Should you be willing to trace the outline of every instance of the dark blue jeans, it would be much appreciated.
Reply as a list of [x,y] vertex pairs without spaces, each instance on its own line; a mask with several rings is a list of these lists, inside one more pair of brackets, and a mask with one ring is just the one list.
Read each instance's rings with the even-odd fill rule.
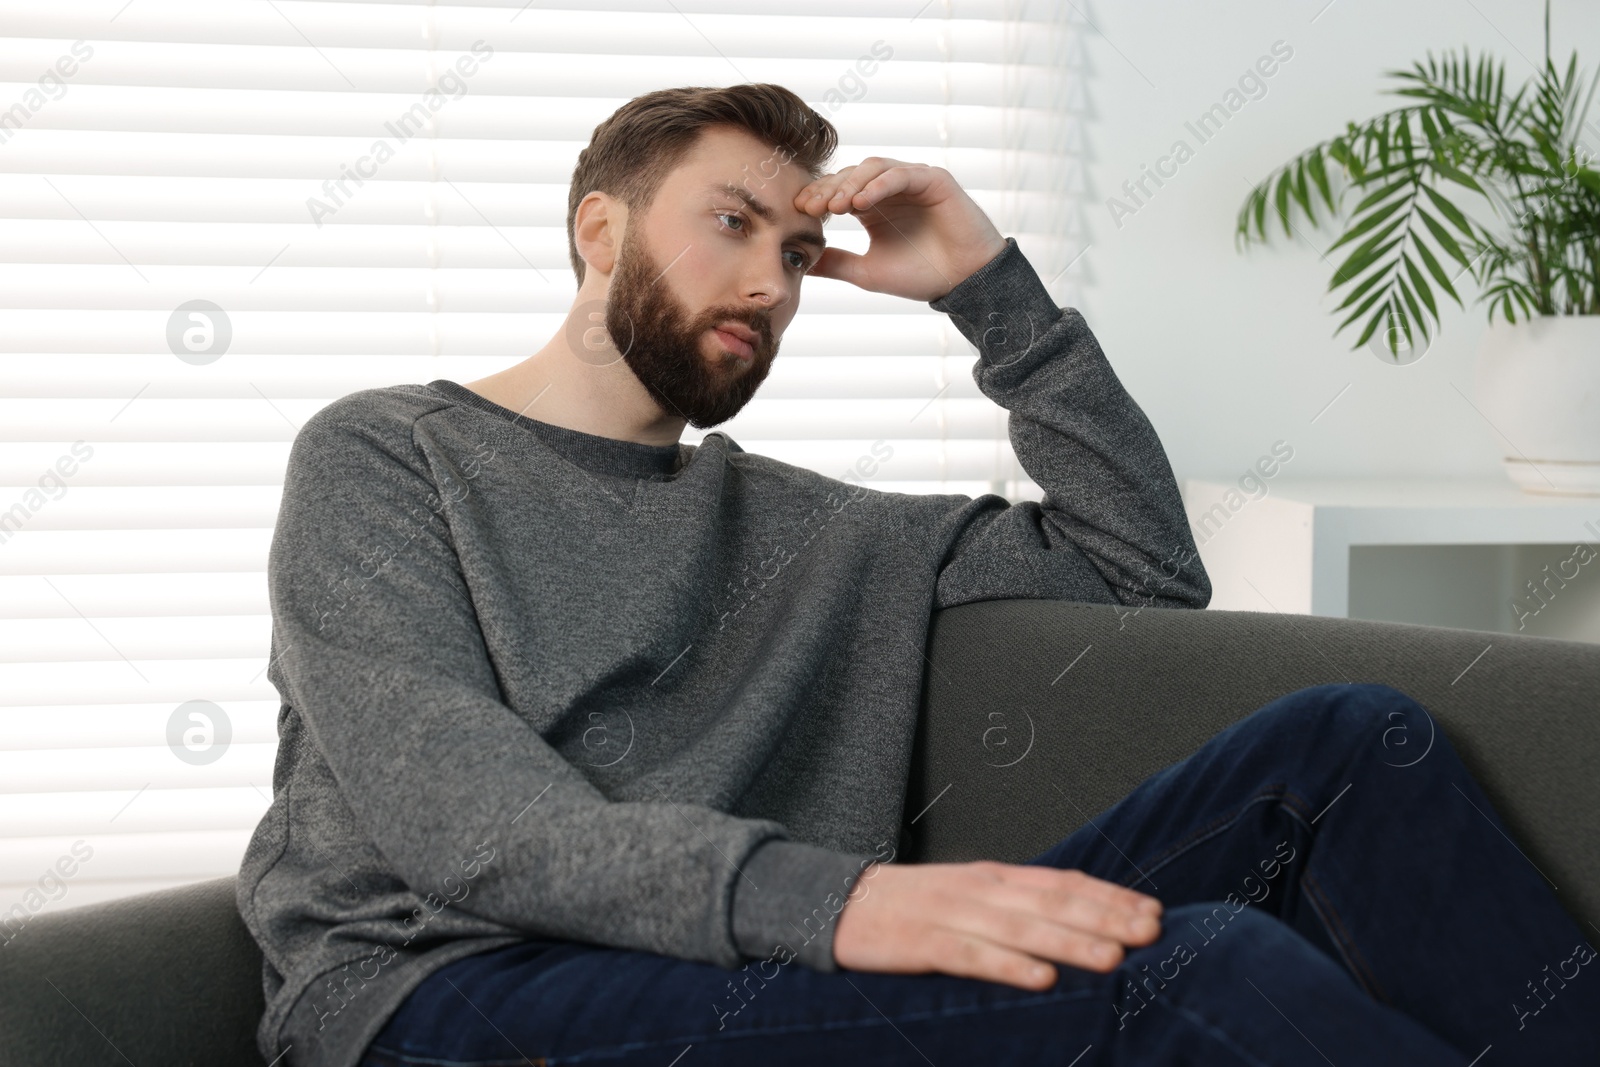
[[739,1064],[1134,1065],[1409,1065],[1576,1065],[1600,1056],[1600,970],[1586,936],[1518,845],[1435,721],[1419,703],[1387,685],[1331,683],[1286,694],[1222,731],[1190,756],[1160,771],[1029,864],[1076,869],[1154,895],[1166,905],[1159,940],[1130,950],[1115,972],[1099,973],[1057,963],[1057,984],[1045,992],[944,974],[820,973],[793,962],[754,961],[739,972],[651,953],[533,939],[459,960],[428,976],[377,1035],[361,1065],[615,1064],[696,1067]]

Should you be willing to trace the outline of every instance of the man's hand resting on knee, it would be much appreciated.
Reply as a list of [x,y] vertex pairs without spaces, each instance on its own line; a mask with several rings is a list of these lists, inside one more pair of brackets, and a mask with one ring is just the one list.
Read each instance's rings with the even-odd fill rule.
[[893,973],[937,972],[998,982],[1035,990],[1049,988],[1057,979],[1051,960],[1090,970],[1108,972],[1122,960],[1122,945],[1146,945],[1160,936],[1159,900],[1075,870],[980,861],[942,864],[874,864],[863,872],[837,918],[832,952],[840,968]]

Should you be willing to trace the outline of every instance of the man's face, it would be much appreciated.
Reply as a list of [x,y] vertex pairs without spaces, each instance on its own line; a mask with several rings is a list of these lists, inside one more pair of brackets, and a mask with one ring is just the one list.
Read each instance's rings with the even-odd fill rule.
[[[788,155],[741,130],[718,127],[704,131],[685,161],[664,180],[646,216],[631,214],[608,288],[605,329],[632,371],[665,412],[699,429],[730,420],[751,398],[771,368],[782,333],[797,310],[801,277],[820,255],[821,226],[820,221],[793,207],[794,198],[811,177],[788,161]],[[716,330],[724,324],[742,325],[754,335],[748,356]],[[760,218],[756,205],[771,212],[771,219]],[[723,189],[730,183],[745,195]]]

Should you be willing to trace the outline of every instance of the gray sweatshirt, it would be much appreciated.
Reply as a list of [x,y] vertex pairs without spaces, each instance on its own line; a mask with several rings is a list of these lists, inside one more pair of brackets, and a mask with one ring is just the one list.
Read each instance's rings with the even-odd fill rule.
[[893,470],[893,448],[879,440],[837,478],[746,452],[724,432],[709,432],[697,447],[617,441],[525,418],[448,380],[358,390],[319,409],[294,438],[269,559],[271,681],[281,695],[273,800],[248,845],[238,878],[237,907],[264,955],[260,1052],[286,1066],[351,1067],[413,987],[448,961],[534,937],[647,951],[732,969],[761,958],[833,971],[833,920],[867,864],[892,861],[898,848],[931,612],[970,601],[1024,597],[1200,609],[1211,596],[1168,461],[1149,421],[1121,385],[1080,313],[1058,307],[1011,237],[1006,249],[930,307],[947,314],[979,353],[972,372],[981,392],[1009,411],[1009,436],[1023,468],[1044,490],[1043,501],[881,491],[866,483]]

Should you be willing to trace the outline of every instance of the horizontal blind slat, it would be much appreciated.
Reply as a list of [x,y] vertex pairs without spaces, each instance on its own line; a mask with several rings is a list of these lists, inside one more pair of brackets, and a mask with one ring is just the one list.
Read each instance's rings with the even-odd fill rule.
[[[114,442],[99,445],[96,455],[63,480],[70,485],[281,485],[290,442],[218,442],[198,454],[190,444]],[[926,473],[944,461],[956,478],[974,477],[973,471],[991,466],[999,443],[990,439],[898,439],[895,444],[894,478],[940,477]],[[772,458],[809,469],[824,470],[851,465],[876,438],[889,439],[880,432],[877,437],[819,438],[808,435],[771,439],[743,433],[732,434],[747,451],[758,452],[770,448]],[[103,531],[57,530],[34,534],[25,528],[5,542],[8,551],[0,555],[0,573],[28,571],[48,560],[62,561],[75,551],[114,551]],[[45,446],[26,443],[0,449],[0,484],[26,488],[55,463],[58,455]],[[182,530],[128,530],[126,550],[115,558],[153,561],[168,558],[158,545],[184,535]],[[234,552],[246,549],[256,531],[228,529],[215,531],[219,558],[235,559]],[[899,413],[910,419],[915,408],[909,399]],[[880,418],[869,429],[882,430],[885,421]],[[49,504],[47,500],[32,510],[42,513]],[[12,451],[25,451],[24,457],[11,458]]]
[[[204,572],[196,568],[187,574],[188,581],[177,583],[161,573],[134,573],[52,574],[46,583],[37,575],[0,574],[0,619],[69,618],[81,615],[93,618],[124,616],[179,615],[263,615],[268,612],[266,570],[231,572]],[[13,733],[9,727],[0,730],[0,738],[9,738]],[[280,491],[272,489],[275,501]]]
[[[592,53],[602,42],[607,55],[715,56],[708,39],[725,55],[782,57],[787,42],[840,58],[853,57],[854,40],[874,31],[893,31],[903,39],[931,38],[957,29],[964,39],[979,38],[969,48],[1000,38],[1005,24],[1026,26],[1023,8],[996,0],[952,0],[924,14],[882,1],[846,6],[824,0],[797,14],[792,5],[675,3],[667,9],[645,0],[568,10],[492,4],[319,3],[314,0],[278,0],[273,4],[218,3],[214,0],[140,0],[112,20],[74,18],[70,5],[41,6],[28,0],[4,0],[0,14],[9,36],[69,41],[86,36],[106,42],[155,42],[210,46],[266,45],[301,51],[308,40],[337,58],[368,49],[462,51],[480,36],[492,35],[499,50]],[[993,41],[980,61],[997,63],[1005,53],[1003,40]],[[596,39],[597,24],[604,26],[603,42]]]
[[0,575],[41,575],[145,572],[180,575],[197,571],[259,571],[271,542],[270,529],[232,529],[188,530],[161,529],[103,530],[35,530],[25,527],[0,543]]
[[74,613],[73,617],[22,619],[0,619],[0,663],[72,663],[121,657],[131,660],[225,659],[242,661],[265,651],[271,635],[271,618],[264,614],[228,616],[126,616],[94,618]]
[[[105,834],[180,833],[190,830],[251,830],[271,801],[271,782],[237,786],[197,786],[186,788],[143,788],[134,796],[122,789],[96,789],[91,785],[77,792],[0,792],[0,838],[49,837],[72,833],[75,829],[97,825]],[[260,753],[252,753],[251,762],[259,760]]]
[[[226,311],[232,328],[228,357],[265,354],[488,355],[524,358],[543,347],[561,326],[565,317],[552,312],[542,322],[537,315],[516,312],[252,310]],[[98,310],[91,314],[65,309],[0,309],[0,353],[125,352],[134,356],[156,356],[151,365],[165,367],[168,374],[181,369],[167,343],[166,324],[176,306],[149,310]],[[930,322],[927,329],[884,333],[874,352],[881,357],[925,355],[940,327]],[[834,322],[835,344],[819,338],[820,353],[860,350],[852,329],[857,323]],[[827,327],[827,320],[814,317],[806,329]],[[886,316],[890,323],[902,323],[901,316]]]
[[274,743],[231,744],[217,761],[199,765],[181,761],[159,737],[156,744],[99,749],[0,751],[0,794],[116,790],[212,788],[270,781]]
[[[249,436],[278,439],[283,422],[268,405],[290,398],[328,401],[356,390],[380,385],[421,384],[442,378],[460,383],[478,380],[497,367],[471,356],[412,357],[274,353],[241,356],[191,378],[151,378],[171,372],[163,355],[141,357],[78,353],[52,354],[47,365],[38,360],[38,353],[0,354],[0,372],[14,401],[0,404],[0,413],[20,403],[15,425],[24,426],[43,405],[56,405],[62,431],[44,438],[9,428],[0,415],[0,440],[73,440],[98,425],[97,441],[147,437],[141,426],[164,415],[191,417],[215,404],[228,413],[229,425],[247,425]],[[971,370],[976,358],[969,346],[944,357],[925,354],[938,348],[938,334],[931,334],[912,353],[863,356],[830,354],[855,347],[854,336],[871,349],[909,331],[892,323],[868,319],[794,325],[752,405],[780,399],[923,398],[940,389],[941,400],[980,397]],[[690,427],[682,440],[694,444],[704,435]],[[124,420],[136,430],[122,431]]]
[[278,698],[277,692],[265,676],[269,652],[264,646],[258,657],[233,660],[200,660],[186,659],[126,661],[120,658],[81,661],[65,671],[60,663],[0,663],[0,706],[38,705],[43,706],[122,703],[135,704],[169,702],[173,706],[192,699],[206,699],[222,704],[231,701],[258,701]]
[[[0,838],[0,872],[4,872],[4,884],[13,888],[8,895],[0,896],[0,913],[11,916],[29,886],[38,886],[40,877],[63,856],[72,856],[71,848],[76,841],[84,841],[79,851],[92,850],[91,858],[76,864],[73,876],[53,880],[67,886],[60,905],[90,895],[90,886],[103,882],[191,881],[237,873],[252,828],[175,830],[165,832],[120,834],[106,831],[92,822],[73,833],[32,837]],[[25,927],[17,936],[28,936]]]
[[[721,429],[737,437],[748,432],[768,437],[861,436],[877,427],[913,439],[938,431],[959,437],[991,433],[996,410],[991,400],[978,396],[976,383],[953,361],[944,368],[955,380],[939,381],[937,361],[930,359],[879,359],[864,367],[841,357],[786,358],[781,352],[772,374],[783,364],[782,380],[771,382]],[[81,439],[93,443],[265,442],[289,440],[310,413],[305,400],[265,391],[271,383],[250,382],[259,393],[246,398],[228,399],[220,388],[204,399],[167,399],[144,392],[132,403],[115,399],[0,399],[0,441],[58,445]],[[938,429],[922,415],[937,394],[947,423]],[[875,376],[844,389],[829,374],[855,374],[859,370]],[[826,419],[817,422],[817,400],[828,400],[832,406]],[[523,412],[530,421],[543,418],[537,403]]]

